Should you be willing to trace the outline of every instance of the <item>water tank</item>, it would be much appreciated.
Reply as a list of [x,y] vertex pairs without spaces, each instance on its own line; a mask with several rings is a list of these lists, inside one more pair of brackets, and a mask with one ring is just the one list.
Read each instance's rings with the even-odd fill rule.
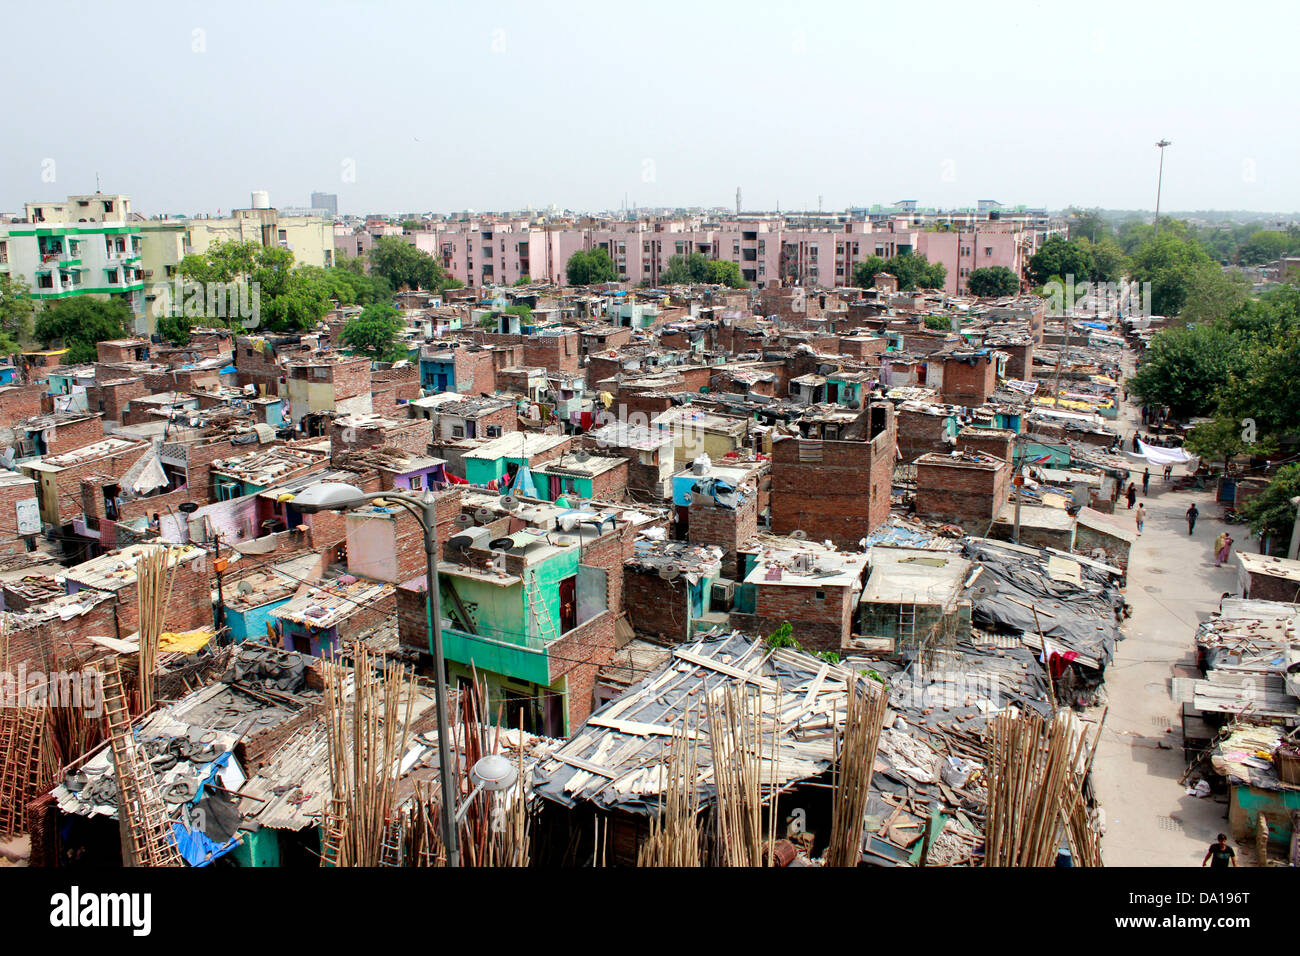
[[271,208],[269,197],[269,192],[265,190],[256,190],[251,193],[251,204],[253,209],[267,209]]

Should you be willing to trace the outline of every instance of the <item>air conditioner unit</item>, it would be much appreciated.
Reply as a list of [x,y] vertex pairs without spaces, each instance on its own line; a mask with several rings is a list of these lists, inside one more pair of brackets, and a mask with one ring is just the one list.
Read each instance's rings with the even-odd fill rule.
[[710,594],[710,610],[715,612],[722,611],[727,612],[731,611],[734,603],[734,596],[735,582],[723,579],[718,579],[712,584]]

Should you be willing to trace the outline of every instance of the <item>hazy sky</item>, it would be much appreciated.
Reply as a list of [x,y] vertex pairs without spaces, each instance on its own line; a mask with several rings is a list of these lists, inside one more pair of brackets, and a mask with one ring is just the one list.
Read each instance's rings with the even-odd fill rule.
[[336,192],[343,212],[536,208],[613,209],[626,199],[642,206],[733,205],[740,185],[746,209],[828,208],[917,198],[924,205],[972,205],[980,198],[1058,208],[1068,204],[1148,209],[1154,206],[1159,138],[1168,137],[1162,209],[1300,210],[1300,131],[1294,47],[1300,15],[1298,3],[1107,2],[1097,3],[793,2],[381,2],[28,2],[9,1],[3,14],[6,101],[0,155],[0,211],[96,189],[128,193],[141,214],[213,212],[248,205],[251,189],[268,189],[273,205],[308,205],[310,191]]

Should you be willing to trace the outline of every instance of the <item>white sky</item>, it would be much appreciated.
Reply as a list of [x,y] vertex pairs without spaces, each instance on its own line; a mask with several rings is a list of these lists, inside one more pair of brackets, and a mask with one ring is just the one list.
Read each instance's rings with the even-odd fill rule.
[[1153,207],[1159,138],[1168,137],[1162,209],[1300,210],[1300,88],[1294,51],[1300,5],[1293,2],[882,3],[878,0],[657,3],[441,2],[71,2],[7,3],[3,18],[6,103],[0,151],[0,210],[94,190],[97,171],[105,191],[128,193],[141,214],[213,212],[248,205],[251,189],[268,189],[275,206],[307,205],[311,191],[335,192],[345,213],[536,208],[614,209],[626,199],[641,206],[733,205],[739,185],[747,209],[832,209],[915,198],[925,205],[959,206],[987,197],[1009,204]]

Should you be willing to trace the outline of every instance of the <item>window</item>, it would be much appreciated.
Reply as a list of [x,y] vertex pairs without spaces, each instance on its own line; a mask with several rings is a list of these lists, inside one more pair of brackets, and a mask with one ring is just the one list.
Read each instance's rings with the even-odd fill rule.
[[825,591],[821,590],[815,590],[815,596],[816,600],[820,601],[824,601],[826,596]]
[[985,247],[985,254],[986,258],[993,257],[993,247]]
[[486,436],[489,438],[494,438],[501,437],[502,433],[502,426],[498,425],[488,425],[486,428]]
[[461,438],[465,437],[465,429],[463,425],[453,425],[451,429],[453,439],[454,438]]
[[423,485],[423,480],[421,475],[414,475],[410,477],[409,486],[411,490],[421,490]]

